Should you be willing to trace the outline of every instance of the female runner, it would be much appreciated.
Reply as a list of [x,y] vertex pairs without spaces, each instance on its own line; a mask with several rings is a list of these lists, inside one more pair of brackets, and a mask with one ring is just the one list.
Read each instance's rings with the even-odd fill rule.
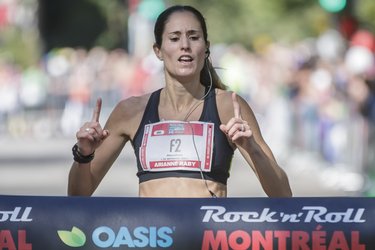
[[290,197],[292,194],[286,174],[276,161],[270,149],[263,139],[253,112],[247,103],[234,93],[225,89],[208,59],[210,43],[207,39],[207,30],[205,20],[199,11],[189,6],[173,6],[162,12],[156,22],[154,31],[155,41],[153,47],[156,57],[164,62],[165,87],[153,93],[122,100],[114,109],[103,129],[99,123],[102,99],[98,99],[91,122],[86,122],[76,135],[78,143],[73,147],[74,161],[69,174],[68,194],[76,196],[91,196],[114,162],[127,142],[131,141],[137,159],[140,197],[227,197],[227,183],[234,150],[238,149],[256,174],[266,194],[271,197]]

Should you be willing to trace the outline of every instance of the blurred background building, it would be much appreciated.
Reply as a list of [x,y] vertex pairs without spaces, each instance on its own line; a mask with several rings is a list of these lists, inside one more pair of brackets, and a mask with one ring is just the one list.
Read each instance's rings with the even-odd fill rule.
[[[174,4],[191,5],[200,10],[207,20],[209,37],[211,44],[211,59],[224,83],[246,99],[255,112],[265,138],[274,152],[277,159],[286,163],[288,169],[297,173],[305,168],[314,169],[323,185],[340,190],[349,196],[375,196],[375,65],[374,61],[375,41],[375,2],[371,0],[232,0],[228,1],[196,0],[0,0],[0,151],[4,152],[9,142],[22,144],[26,141],[44,141],[52,143],[67,139],[74,143],[75,134],[86,120],[90,119],[97,97],[103,98],[102,121],[103,126],[113,107],[122,99],[150,92],[164,86],[163,66],[152,52],[154,22],[160,12]],[[14,155],[5,155],[0,153],[0,178],[7,179],[5,169],[28,152],[18,152]],[[4,184],[0,185],[0,193],[6,193]],[[42,160],[48,148],[39,153]]]

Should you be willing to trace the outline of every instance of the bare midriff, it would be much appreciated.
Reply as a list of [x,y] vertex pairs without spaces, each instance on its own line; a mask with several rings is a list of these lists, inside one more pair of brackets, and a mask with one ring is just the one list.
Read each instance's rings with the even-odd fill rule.
[[[165,178],[151,180],[140,183],[139,188],[139,197],[152,197],[187,198],[206,198],[213,197],[207,189],[202,179],[187,178],[181,177],[169,177]],[[223,184],[214,181],[206,180],[207,186],[217,197],[227,197],[227,186]]]

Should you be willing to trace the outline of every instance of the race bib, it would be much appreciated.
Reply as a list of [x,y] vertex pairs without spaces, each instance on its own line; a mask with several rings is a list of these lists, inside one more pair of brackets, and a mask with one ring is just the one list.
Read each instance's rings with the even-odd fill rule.
[[139,158],[144,171],[172,171],[177,170],[200,171],[200,170],[207,172],[211,171],[211,161],[213,150],[213,137],[214,123],[197,122],[163,121],[157,123],[149,124],[145,126],[143,138],[139,153]]

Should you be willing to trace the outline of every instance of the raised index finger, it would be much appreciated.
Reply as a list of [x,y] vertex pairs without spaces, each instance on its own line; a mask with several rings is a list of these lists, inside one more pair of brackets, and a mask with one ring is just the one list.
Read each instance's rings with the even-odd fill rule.
[[103,99],[99,98],[97,100],[96,106],[93,113],[92,122],[99,122],[99,118],[101,110],[102,100]]
[[235,118],[239,118],[242,119],[241,114],[241,108],[237,99],[237,96],[235,92],[233,92],[232,97],[233,104],[234,110],[234,112]]

